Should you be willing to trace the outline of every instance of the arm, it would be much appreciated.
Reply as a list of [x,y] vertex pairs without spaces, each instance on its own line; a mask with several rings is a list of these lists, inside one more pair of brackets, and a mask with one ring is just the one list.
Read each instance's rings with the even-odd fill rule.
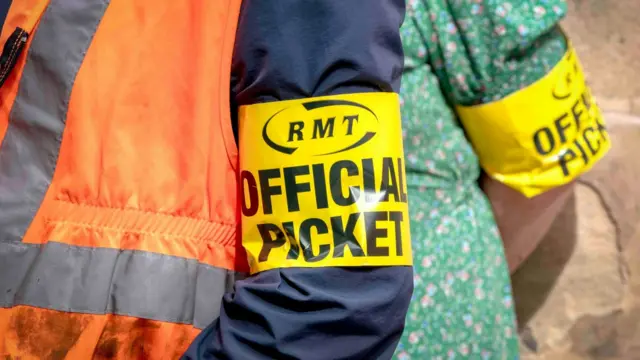
[[[533,181],[528,183],[520,182],[516,172],[511,174],[496,172],[493,177],[482,174],[481,185],[492,205],[494,214],[505,248],[505,252],[511,273],[516,271],[538,246],[565,205],[575,187],[575,178],[586,171],[605,154],[610,145],[607,133],[598,110],[587,88],[583,87],[587,91],[560,106],[549,104],[549,100],[540,99],[533,95],[525,106],[556,108],[554,112],[550,112],[548,118],[541,117],[540,127],[546,126],[552,134],[556,149],[547,156],[540,156],[537,165],[518,170],[533,175]],[[510,62],[517,64],[514,70],[506,70],[501,76],[502,82],[512,89],[510,93],[525,92],[532,92],[528,82],[520,83],[513,81],[522,70],[540,74],[530,80],[537,80],[546,75],[557,71],[557,66],[561,66],[563,60],[556,60],[566,54],[569,49],[569,45],[559,27],[555,25],[551,30],[540,35],[533,37],[528,46],[517,55],[510,58]],[[571,73],[574,85],[584,86],[584,81],[577,81],[580,76]],[[532,122],[526,116],[522,116],[522,122]],[[505,175],[506,182],[497,179]],[[524,144],[525,137],[521,137],[519,141]],[[489,168],[498,169],[493,163]],[[553,167],[554,156],[558,159]],[[577,65],[576,54],[573,60]],[[568,139],[562,144],[563,137]],[[530,133],[535,134],[533,127]]]
[[528,198],[519,192],[483,174],[480,185],[491,203],[493,213],[503,241],[509,269],[512,274],[518,269],[537,247],[548,231],[574,190],[574,183],[567,184],[556,188],[532,198]]
[[[425,33],[435,32],[440,46],[428,46],[429,58],[445,92],[454,106],[486,174],[480,183],[491,202],[512,272],[534,250],[563,206],[572,190],[574,180],[597,162],[607,151],[610,145],[601,116],[585,84],[576,55],[571,49],[558,25],[566,11],[566,1],[550,0],[541,2],[516,2],[507,4],[482,1],[471,7],[467,2],[447,1],[448,12],[416,20],[416,24],[423,27]],[[450,24],[461,25],[454,31],[449,31]],[[456,51],[446,51],[449,46]],[[469,11],[476,13],[469,18]]]
[[[275,117],[267,129],[264,116],[271,109],[300,108],[298,100],[322,96],[361,93],[389,94],[398,91],[402,62],[399,28],[404,16],[404,1],[396,0],[322,0],[305,0],[253,1],[245,0],[239,23],[233,67],[233,96],[240,109],[239,130],[242,179],[252,186],[249,178],[261,185],[260,194],[245,194],[243,213],[243,242],[248,254],[253,276],[236,283],[234,294],[225,296],[220,317],[197,338],[185,356],[192,359],[390,359],[403,330],[405,316],[412,291],[412,272],[410,261],[398,266],[364,266],[367,261],[383,261],[369,257],[375,249],[363,238],[371,234],[369,221],[349,230],[349,215],[360,210],[357,204],[340,208],[331,206],[331,198],[327,199],[328,209],[318,210],[320,200],[304,189],[307,183],[313,191],[322,188],[315,180],[316,168],[309,169],[309,164],[329,164],[310,153],[305,160],[303,148],[288,157],[266,146],[261,131],[266,128],[267,137],[274,143],[286,145],[292,129],[287,117]],[[296,161],[298,192],[298,212],[291,208],[289,187],[279,175],[286,174],[285,161]],[[357,149],[329,156],[332,162],[342,156],[345,161],[360,162]],[[331,215],[332,221],[311,223],[304,231],[300,222],[306,217],[324,219]],[[343,248],[344,256],[337,256],[337,242],[353,240],[352,232],[359,241]],[[341,180],[333,177],[327,166],[325,174],[329,180],[325,184],[330,192]],[[342,117],[332,125],[336,133],[353,122]],[[399,118],[379,116],[380,121],[399,129]],[[256,166],[271,167],[273,171],[257,173]],[[356,258],[345,253],[357,254],[359,245],[366,256]],[[380,223],[390,237],[393,233],[394,226],[384,226]],[[408,228],[403,228],[404,244],[408,244]],[[342,180],[354,169],[344,168]],[[404,256],[410,258],[410,248],[405,248]],[[405,199],[403,215],[408,224]],[[377,242],[390,245],[383,236]],[[347,189],[354,195],[355,185]],[[259,201],[260,205],[255,208],[252,201]]]
[[[575,186],[573,181],[551,189],[537,196],[529,197],[497,180],[483,173],[480,183],[492,206],[495,219],[503,241],[510,272],[514,273],[534,251],[542,240],[572,193]],[[556,23],[564,13],[559,13],[556,20],[546,25],[552,27],[550,31],[532,35],[524,49],[520,50],[519,55],[510,57],[511,62],[517,64],[516,69],[506,71],[500,75],[501,82],[509,87],[509,94],[526,87],[531,80],[536,80],[551,70],[551,64],[557,63],[559,58],[567,51],[567,45],[563,35]],[[522,70],[540,74],[530,80],[520,83],[511,79],[515,79]],[[549,61],[549,68],[545,68],[535,58]],[[556,6],[563,6],[563,2],[557,2]],[[543,26],[540,31],[547,29]]]

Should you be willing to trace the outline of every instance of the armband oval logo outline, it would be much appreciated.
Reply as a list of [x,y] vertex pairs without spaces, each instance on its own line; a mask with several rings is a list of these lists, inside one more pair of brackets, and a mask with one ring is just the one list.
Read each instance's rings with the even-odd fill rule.
[[566,61],[570,63],[565,72],[561,73],[558,77],[552,89],[552,97],[557,100],[565,100],[569,98],[573,95],[574,83],[579,76],[580,69],[577,60],[572,51],[567,55]]
[[[328,149],[322,146],[315,147],[323,152],[311,155],[316,156],[322,156],[336,154],[357,148],[367,143],[375,137],[379,123],[379,119],[375,112],[365,105],[353,101],[336,99],[327,99],[325,100],[312,100],[288,106],[271,115],[262,128],[262,137],[265,144],[275,151],[288,155],[294,154],[302,145],[284,145],[283,142],[292,143],[302,143],[313,148],[315,145],[309,144],[310,140],[324,140],[329,137],[334,139],[339,138],[345,141],[334,141],[334,143],[347,144],[333,149]],[[273,135],[269,135],[275,123],[282,123],[281,119],[288,125],[277,134],[286,134],[280,141],[275,140]],[[326,108],[339,107],[343,107],[343,111],[328,112]],[[287,116],[287,112],[293,112],[295,117]],[[345,112],[344,107],[351,108]],[[314,112],[320,114],[313,117]],[[302,112],[304,118],[300,119]],[[339,126],[343,129],[335,129]]]

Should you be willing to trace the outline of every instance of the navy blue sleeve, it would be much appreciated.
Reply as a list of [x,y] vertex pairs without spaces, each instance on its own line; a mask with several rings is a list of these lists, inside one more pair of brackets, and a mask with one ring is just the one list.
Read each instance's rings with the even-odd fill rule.
[[[279,359],[330,360],[349,359],[390,359],[403,330],[405,318],[413,288],[411,266],[392,267],[326,268],[292,268],[268,270],[236,283],[234,294],[227,294],[223,301],[220,318],[202,332],[186,353],[186,359]],[[239,21],[232,72],[232,97],[238,106],[264,102],[349,93],[374,92],[398,92],[403,60],[399,30],[405,11],[403,0],[245,0]]]
[[0,30],[3,28],[9,9],[12,3],[12,0],[0,0]]

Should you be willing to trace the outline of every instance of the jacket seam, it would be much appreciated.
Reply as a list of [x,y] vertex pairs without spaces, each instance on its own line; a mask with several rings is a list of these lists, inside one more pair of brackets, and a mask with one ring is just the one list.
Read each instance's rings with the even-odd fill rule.
[[132,208],[122,208],[116,207],[95,205],[91,204],[87,204],[79,203],[61,199],[56,199],[55,201],[69,204],[77,206],[98,209],[119,211],[126,212],[135,212],[143,214],[165,216],[177,219],[188,219],[226,226],[235,228],[237,224],[228,223],[223,221],[212,221],[208,219],[195,217],[183,216],[171,214],[170,213],[158,212]]

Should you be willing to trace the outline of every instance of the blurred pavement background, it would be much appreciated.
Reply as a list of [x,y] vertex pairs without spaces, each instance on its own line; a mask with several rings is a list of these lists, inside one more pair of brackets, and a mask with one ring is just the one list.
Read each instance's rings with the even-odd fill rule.
[[512,278],[521,330],[522,347],[525,360],[575,360],[579,359],[640,360],[640,0],[569,0],[569,15],[563,24],[580,56],[593,91],[605,115],[613,145],[610,154],[581,180],[574,195],[536,252]]

